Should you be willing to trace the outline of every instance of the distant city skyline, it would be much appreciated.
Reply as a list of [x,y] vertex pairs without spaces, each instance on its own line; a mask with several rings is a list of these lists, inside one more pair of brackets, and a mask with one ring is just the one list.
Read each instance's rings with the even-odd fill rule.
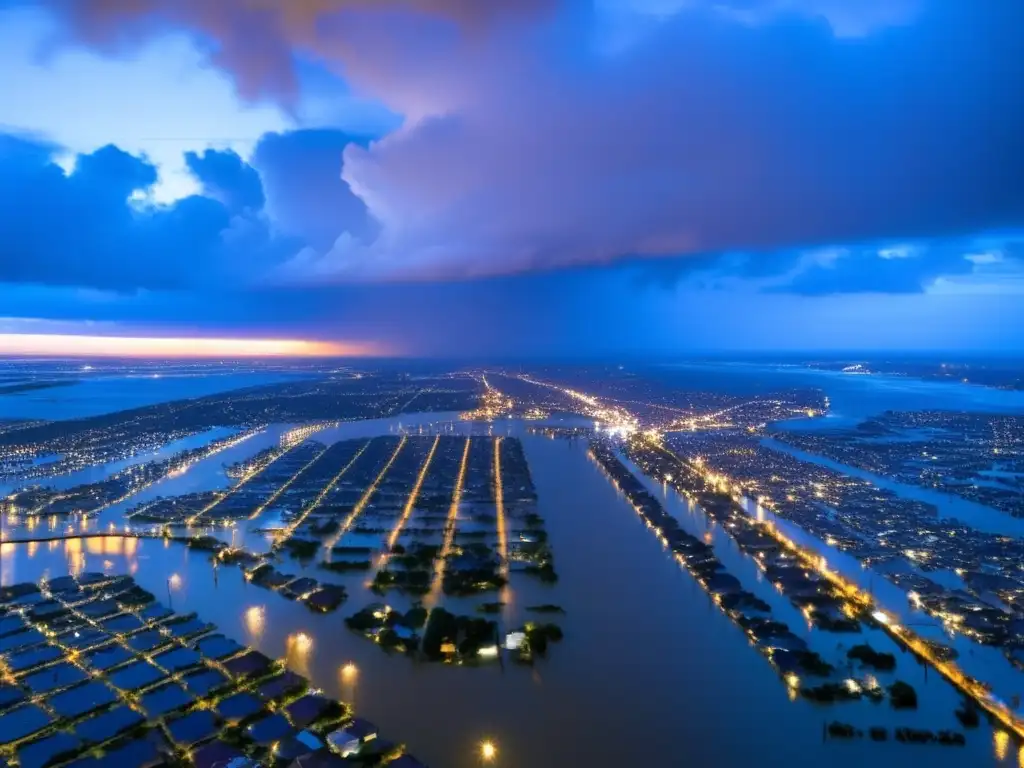
[[819,0],[589,0],[260,2],[224,0],[212,16],[199,1],[16,0],[0,16],[0,141],[0,354],[113,354],[127,343],[104,338],[155,339],[131,351],[158,357],[183,338],[205,356],[219,339],[227,356],[285,341],[291,353],[440,357],[680,355],[714,352],[919,351],[1010,354],[1024,350],[1024,62],[1011,55],[1024,15],[1020,4],[896,0],[850,4]]

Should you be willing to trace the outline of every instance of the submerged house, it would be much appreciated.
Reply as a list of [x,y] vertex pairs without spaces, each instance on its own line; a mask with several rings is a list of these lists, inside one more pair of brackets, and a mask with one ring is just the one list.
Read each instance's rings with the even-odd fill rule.
[[376,726],[367,720],[360,718],[354,718],[344,726],[330,733],[327,737],[327,743],[333,751],[344,757],[358,753],[366,743],[378,737],[378,730]]

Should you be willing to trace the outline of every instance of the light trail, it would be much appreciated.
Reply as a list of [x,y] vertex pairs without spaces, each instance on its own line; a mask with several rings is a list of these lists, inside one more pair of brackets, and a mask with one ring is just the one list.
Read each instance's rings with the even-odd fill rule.
[[323,500],[365,451],[373,440],[368,440],[352,457],[321,491],[318,495],[300,514],[292,523],[285,527],[274,540],[278,542],[289,538],[294,532],[315,509],[319,507]]
[[323,545],[327,551],[325,556],[326,562],[331,562],[331,550],[348,531],[367,505],[408,440],[407,436],[403,436],[386,463],[368,488],[364,492],[344,522],[333,537]]
[[507,540],[503,491],[503,482],[501,466],[500,448],[503,437],[497,437],[494,443],[494,479],[495,485],[494,489],[495,499],[500,564],[500,574],[507,579],[508,575],[508,561]]
[[445,537],[435,567],[435,572],[430,597],[435,600],[441,586],[447,557],[450,553],[453,545],[455,532],[455,525],[461,499],[470,450],[471,438],[467,437],[457,476],[445,529]]
[[319,452],[308,462],[298,470],[282,485],[261,504],[255,509],[248,519],[250,521],[255,520],[260,514],[277,500],[299,477],[322,457],[326,453],[330,446],[326,446]]
[[388,538],[386,551],[381,554],[378,560],[378,570],[383,569],[389,560],[393,549],[413,510],[429,468],[440,441],[440,435],[437,435],[421,468],[398,521]]

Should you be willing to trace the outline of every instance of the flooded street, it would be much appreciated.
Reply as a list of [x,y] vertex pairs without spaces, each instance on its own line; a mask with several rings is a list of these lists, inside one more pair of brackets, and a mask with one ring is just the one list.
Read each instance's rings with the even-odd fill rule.
[[[350,598],[338,612],[324,616],[246,581],[238,568],[211,566],[208,554],[156,539],[100,538],[36,544],[3,544],[0,577],[5,584],[86,569],[133,574],[140,584],[179,612],[193,610],[230,636],[278,658],[392,733],[430,766],[477,767],[479,742],[491,738],[500,750],[496,765],[537,768],[573,765],[831,764],[836,766],[897,765],[918,757],[934,765],[988,765],[1000,755],[998,740],[987,725],[967,733],[967,747],[955,748],[822,739],[823,726],[833,718],[858,724],[956,726],[953,712],[958,700],[941,678],[901,658],[900,675],[922,692],[922,709],[894,720],[888,705],[860,703],[823,707],[791,700],[776,672],[655,538],[587,454],[586,443],[526,434],[528,422],[500,421],[487,425],[456,421],[444,413],[413,417],[347,424],[314,435],[323,442],[404,431],[510,434],[521,435],[560,579],[551,586],[512,573],[502,625],[511,625],[527,618],[526,606],[549,602],[564,606],[566,615],[554,617],[566,634],[535,667],[489,665],[454,667],[393,656],[344,627],[343,618],[380,598],[365,588],[366,574],[339,575],[285,560],[280,569],[346,585]],[[722,561],[797,630],[799,614],[767,584],[755,584],[757,569],[681,498],[663,497],[669,509],[695,536],[710,532]],[[215,468],[199,466],[144,493],[170,494],[225,486],[222,466],[274,443],[268,432],[212,458]],[[444,600],[451,611],[468,613],[491,596]],[[304,631],[313,641],[304,653],[288,637]],[[1016,746],[1002,745],[1003,765],[1017,764]],[[119,519],[120,510],[110,509],[100,524]],[[811,641],[825,655],[824,640]]]

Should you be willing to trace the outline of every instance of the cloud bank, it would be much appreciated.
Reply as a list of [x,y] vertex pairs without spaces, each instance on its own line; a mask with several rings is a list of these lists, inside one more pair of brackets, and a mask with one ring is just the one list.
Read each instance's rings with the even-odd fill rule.
[[[267,279],[301,283],[460,279],[601,263],[627,258],[664,258],[741,251],[757,258],[788,250],[947,238],[1024,225],[1024,102],[1024,60],[1013,55],[1024,14],[1019,3],[960,3],[943,0],[850,3],[837,0],[648,0],[633,7],[639,29],[624,46],[603,46],[609,20],[597,5],[577,0],[536,2],[275,0],[50,0],[68,39],[116,54],[168,30],[190,32],[208,45],[211,61],[232,75],[242,96],[292,105],[299,96],[297,66],[311,60],[405,118],[400,129],[370,142],[324,133],[262,143],[252,159],[267,190],[263,207],[249,175],[216,154],[189,159],[205,193],[147,220],[149,226],[188,214],[197,221],[187,258],[207,265],[245,260],[223,241],[230,231],[261,253],[241,268],[264,270]],[[960,272],[963,259],[934,258],[930,252],[904,263],[874,258],[877,277],[850,282],[841,273],[854,259],[820,269],[792,289],[807,294],[853,285],[910,288],[950,269]],[[111,187],[111,196],[146,188],[137,167]],[[138,270],[118,255],[126,276]]]

